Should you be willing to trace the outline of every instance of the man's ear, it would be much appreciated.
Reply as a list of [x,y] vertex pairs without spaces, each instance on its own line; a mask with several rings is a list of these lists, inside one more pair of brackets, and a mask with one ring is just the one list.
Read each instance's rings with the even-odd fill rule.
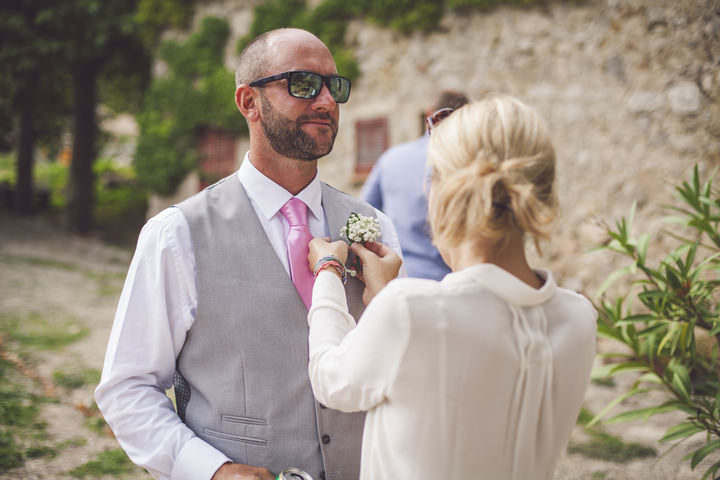
[[237,107],[241,113],[246,119],[248,121],[253,121],[258,119],[259,115],[259,105],[257,101],[258,99],[254,90],[246,84],[241,84],[236,88],[235,95],[235,100]]

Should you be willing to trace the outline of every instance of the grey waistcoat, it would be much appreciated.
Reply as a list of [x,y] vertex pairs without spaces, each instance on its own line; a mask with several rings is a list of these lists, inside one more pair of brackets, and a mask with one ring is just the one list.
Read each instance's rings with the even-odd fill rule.
[[[223,452],[235,462],[264,467],[276,474],[284,467],[299,467],[317,479],[354,480],[359,476],[361,440],[364,414],[339,412],[320,405],[313,396],[308,375],[308,341],[307,310],[267,237],[237,176],[233,174],[178,205],[188,222],[194,249],[198,295],[196,318],[177,361],[175,381],[178,415],[201,438]],[[338,240],[340,231],[351,212],[375,216],[373,208],[322,183],[322,201],[332,240]],[[364,308],[361,298],[363,286],[357,279],[349,278],[346,290],[350,312],[357,319]]]

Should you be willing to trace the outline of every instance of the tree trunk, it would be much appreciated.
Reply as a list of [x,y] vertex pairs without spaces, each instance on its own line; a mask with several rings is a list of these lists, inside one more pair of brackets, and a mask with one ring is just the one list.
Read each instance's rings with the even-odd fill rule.
[[94,176],[92,167],[95,155],[96,129],[96,84],[98,69],[94,63],[90,62],[78,65],[73,70],[73,147],[69,181],[68,222],[69,228],[78,233],[84,234],[89,233],[93,225]]
[[29,215],[34,211],[33,198],[34,194],[33,181],[34,147],[36,138],[33,106],[31,102],[24,102],[20,114],[20,129],[18,146],[17,169],[17,173],[14,202],[14,211],[20,215]]

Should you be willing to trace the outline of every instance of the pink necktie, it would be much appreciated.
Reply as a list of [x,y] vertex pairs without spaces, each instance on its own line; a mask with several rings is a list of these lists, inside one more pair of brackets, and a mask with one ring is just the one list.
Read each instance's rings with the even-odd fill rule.
[[280,211],[290,224],[287,239],[287,248],[292,281],[308,310],[311,304],[314,276],[308,265],[309,242],[312,238],[307,222],[307,205],[297,198],[292,198],[281,207]]

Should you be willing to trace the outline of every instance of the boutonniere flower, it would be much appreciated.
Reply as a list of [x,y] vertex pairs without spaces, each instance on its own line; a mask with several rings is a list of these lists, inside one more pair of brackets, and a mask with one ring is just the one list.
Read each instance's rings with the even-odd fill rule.
[[378,218],[367,216],[353,212],[349,216],[345,226],[341,230],[340,235],[347,238],[350,243],[355,242],[362,243],[375,241],[380,234],[380,228]]
[[[340,235],[347,238],[350,243],[356,242],[361,243],[375,241],[380,234],[379,222],[377,218],[364,215],[352,212],[349,216],[345,226],[341,230]],[[362,265],[359,263],[359,259],[356,259],[355,264],[346,268],[348,275],[355,277],[362,271]]]

